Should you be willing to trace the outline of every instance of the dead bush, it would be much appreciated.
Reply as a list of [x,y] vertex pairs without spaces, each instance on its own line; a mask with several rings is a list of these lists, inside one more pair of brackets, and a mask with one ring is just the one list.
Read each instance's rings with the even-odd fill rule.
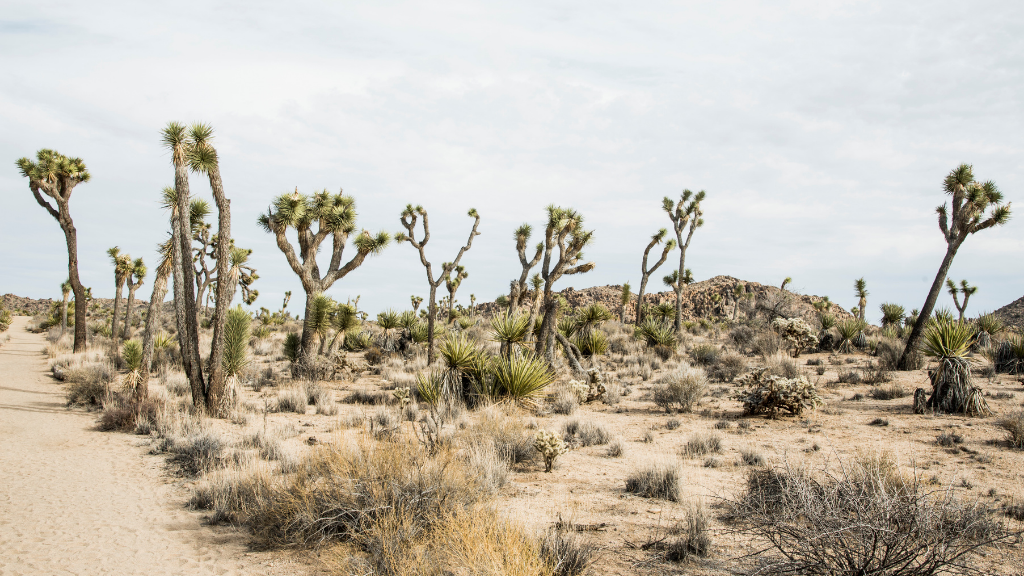
[[729,517],[745,531],[766,544],[756,555],[761,563],[756,573],[922,575],[975,573],[968,564],[972,555],[1011,536],[1003,525],[985,506],[977,502],[960,502],[953,490],[928,492],[912,478],[886,473],[858,463],[846,463],[838,475],[826,473],[816,476],[806,470],[787,467],[779,469],[755,469],[748,473],[746,490],[732,503]]
[[605,428],[595,423],[588,421],[582,423],[578,420],[570,420],[565,423],[564,428],[564,439],[566,443],[573,444],[577,444],[584,447],[607,444],[610,440],[610,435]]
[[589,567],[594,562],[597,546],[575,534],[568,534],[552,529],[547,532],[540,545],[540,554],[547,562],[555,576],[579,576],[586,573]]
[[999,421],[999,426],[1005,430],[1007,434],[1007,440],[1012,447],[1019,450],[1024,450],[1024,412],[1016,412],[1004,418]]
[[720,355],[717,362],[709,368],[709,377],[722,382],[731,382],[747,369],[746,359],[741,355],[734,352],[725,352]]
[[722,439],[719,435],[711,433],[697,433],[690,438],[685,446],[681,449],[680,454],[685,458],[694,458],[713,453],[717,453],[721,452],[722,446]]
[[898,383],[887,386],[875,386],[870,390],[869,395],[872,399],[885,401],[903,398],[909,395],[909,392]]

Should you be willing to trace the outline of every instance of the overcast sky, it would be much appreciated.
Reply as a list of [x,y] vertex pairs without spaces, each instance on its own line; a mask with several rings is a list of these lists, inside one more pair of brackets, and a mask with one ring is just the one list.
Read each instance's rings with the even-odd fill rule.
[[[433,224],[428,256],[437,265],[452,258],[470,231],[469,207],[479,209],[481,234],[463,260],[469,273],[459,299],[493,300],[519,272],[511,231],[524,221],[541,226],[545,204],[572,206],[584,214],[597,239],[585,255],[598,265],[589,275],[564,278],[560,287],[639,282],[640,258],[648,236],[669,223],[660,202],[685,188],[706,190],[705,226],[696,233],[686,260],[698,281],[721,273],[772,285],[791,275],[794,289],[853,306],[853,279],[866,277],[872,320],[882,300],[919,308],[946,249],[933,210],[944,201],[941,180],[957,163],[973,163],[978,179],[995,181],[1011,201],[1020,202],[1024,179],[1020,163],[1024,130],[1024,4],[1013,2],[556,2],[433,3],[371,2],[51,2],[6,0],[0,19],[0,263],[0,293],[56,298],[67,274],[65,241],[57,223],[37,205],[13,161],[45,147],[85,159],[93,178],[72,196],[83,282],[98,296],[113,296],[113,274],[104,251],[114,245],[152,264],[168,225],[158,203],[160,190],[174,181],[169,155],[160,145],[160,129],[170,120],[213,124],[237,244],[254,249],[259,305],[276,310],[286,289],[297,294],[289,310],[301,311],[301,285],[271,238],[255,222],[278,193],[342,188],[356,198],[361,229],[398,231],[400,210],[409,202],[425,206]],[[1015,217],[1006,226],[970,237],[952,266],[951,277],[978,285],[968,312],[995,309],[1023,295],[1024,218]],[[362,295],[361,308],[408,307],[410,294],[427,295],[424,271],[411,245],[392,246],[332,287],[334,298]],[[193,176],[192,191],[208,197],[208,186]],[[152,279],[139,292],[148,299]]]

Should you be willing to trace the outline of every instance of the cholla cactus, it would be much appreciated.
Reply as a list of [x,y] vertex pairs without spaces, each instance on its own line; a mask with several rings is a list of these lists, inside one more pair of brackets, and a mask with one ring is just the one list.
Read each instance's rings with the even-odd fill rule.
[[743,403],[745,415],[765,414],[770,418],[776,418],[780,410],[784,410],[794,415],[800,415],[804,409],[813,409],[823,403],[814,386],[803,376],[791,379],[767,374],[767,368],[760,368],[742,376],[736,381],[748,389],[733,397]]
[[401,387],[393,390],[392,393],[393,397],[398,401],[400,407],[404,409],[405,406],[411,402],[410,393],[410,387]]
[[540,430],[535,434],[534,445],[535,449],[540,452],[545,462],[545,472],[551,473],[556,458],[567,451],[566,445],[558,434],[545,430]]
[[780,333],[790,345],[791,354],[794,358],[799,356],[804,349],[810,348],[818,344],[818,340],[817,336],[813,334],[812,328],[801,318],[780,318],[775,319],[772,323],[772,327]]
[[570,392],[574,395],[581,404],[586,402],[590,391],[590,386],[586,383],[576,380],[569,381]]

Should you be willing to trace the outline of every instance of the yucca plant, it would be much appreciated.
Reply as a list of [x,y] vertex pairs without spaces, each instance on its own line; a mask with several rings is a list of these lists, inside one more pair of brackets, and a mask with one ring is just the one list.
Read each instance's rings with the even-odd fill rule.
[[301,354],[301,338],[298,333],[293,332],[286,335],[283,345],[283,353],[286,358],[292,362],[296,362]]
[[675,348],[677,344],[676,335],[671,325],[664,322],[660,322],[651,317],[635,327],[635,337],[645,340],[646,344],[650,347],[661,345],[671,348]]
[[902,324],[905,314],[905,310],[903,306],[893,303],[884,303],[879,306],[882,313],[882,318],[881,323],[883,328],[894,327],[898,329]]
[[590,357],[605,354],[608,349],[608,342],[607,335],[603,332],[599,330],[592,330],[585,333],[578,334],[572,341],[580,350],[584,357]]
[[544,360],[531,354],[524,354],[515,356],[496,358],[492,364],[492,373],[495,384],[495,389],[512,401],[524,406],[532,406],[536,404],[536,399],[554,379],[554,375]]
[[926,331],[922,347],[924,353],[938,360],[938,367],[931,372],[932,393],[928,400],[928,407],[948,413],[961,413],[970,416],[984,416],[991,413],[979,387],[974,386],[971,371],[972,358],[968,356],[974,340],[974,328],[968,324],[945,319],[937,319]]
[[526,339],[530,332],[529,316],[525,314],[504,313],[497,315],[491,319],[490,325],[494,341],[499,342],[501,356],[507,358],[518,350],[526,348]]
[[438,350],[442,366],[446,375],[446,382],[444,388],[444,393],[447,399],[459,398],[463,400],[469,400],[469,394],[481,384],[487,371],[487,359],[474,340],[463,334],[450,334],[441,343]]
[[992,313],[982,313],[975,321],[976,326],[980,332],[985,332],[992,336],[996,335],[1004,330],[1005,326],[1002,321]]
[[432,406],[436,406],[443,396],[446,384],[446,376],[443,370],[436,369],[426,372],[417,374],[417,393],[421,401]]
[[954,314],[949,308],[943,307],[942,308],[936,309],[933,315],[932,322],[935,323],[950,323],[954,322]]
[[997,372],[1019,374],[1023,371],[1024,367],[1024,337],[1017,335],[1013,335],[1003,342],[997,349],[995,353],[995,364]]
[[867,325],[865,322],[856,317],[847,319],[837,323],[836,328],[839,334],[839,343],[837,350],[842,353],[852,353],[855,341]]
[[251,335],[250,331],[251,325],[251,315],[239,305],[228,311],[225,327],[225,349],[223,359],[224,372],[227,377],[235,377],[249,364],[248,351],[248,343]]
[[377,322],[378,326],[382,331],[379,338],[379,345],[382,350],[389,351],[393,351],[396,349],[398,336],[397,332],[401,325],[400,315],[394,309],[388,309],[377,314]]
[[368,333],[356,327],[348,331],[345,336],[344,346],[346,350],[357,352],[367,349],[372,343],[372,336]]
[[676,312],[674,305],[666,302],[667,303],[660,303],[651,308],[650,312],[652,317],[657,320],[663,322],[667,322],[672,320],[675,318]]
[[121,356],[127,371],[122,377],[122,385],[124,390],[136,403],[145,398],[144,392],[141,388],[144,381],[143,374],[141,368],[142,364],[143,350],[142,344],[136,340],[129,340],[124,342],[121,351]]

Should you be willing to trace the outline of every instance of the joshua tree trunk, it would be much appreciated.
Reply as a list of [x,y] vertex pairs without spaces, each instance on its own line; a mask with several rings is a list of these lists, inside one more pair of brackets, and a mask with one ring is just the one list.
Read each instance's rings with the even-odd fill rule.
[[68,295],[66,292],[63,296],[61,311],[61,336],[63,337],[66,332],[67,326],[67,321],[68,313],[67,315],[68,303]]
[[[669,215],[680,251],[678,274],[678,282],[673,287],[676,297],[676,311],[674,327],[677,334],[682,334],[682,289],[684,284],[686,252],[689,246],[696,228],[703,225],[702,212],[700,205],[706,194],[703,190],[694,195],[690,190],[684,190],[677,204],[667,197],[663,201],[663,208]],[[689,224],[689,228],[685,243],[683,241],[683,232]]]
[[208,410],[216,412],[221,408],[225,382],[223,367],[223,360],[225,348],[225,325],[235,287],[230,278],[230,245],[231,233],[230,200],[226,198],[223,187],[218,164],[214,163],[206,168],[211,188],[218,210],[217,275],[213,328],[206,402]]
[[168,276],[170,272],[170,266],[168,261],[167,265],[162,265],[158,268],[156,277],[154,281],[153,291],[149,305],[144,329],[142,369],[143,375],[143,386],[145,386],[152,368],[152,363],[154,344],[154,331],[160,320],[162,305],[167,293]]
[[122,332],[124,338],[127,339],[131,337],[131,321],[132,309],[134,301],[135,291],[138,288],[129,281],[128,286],[128,296],[126,302],[126,307],[124,325]]
[[117,349],[118,340],[120,335],[120,328],[119,324],[120,316],[120,309],[122,297],[122,287],[120,281],[115,281],[115,294],[113,312],[111,322],[111,333],[115,349]]
[[953,260],[960,244],[950,244],[948,248],[918,317],[908,338],[906,347],[899,364],[901,369],[910,369],[910,352],[915,351],[919,346],[930,317],[934,309],[935,304],[944,284]]
[[177,335],[183,362],[190,384],[194,406],[205,408],[205,385],[198,346],[198,336],[195,278],[191,259],[192,251],[192,237],[189,220],[190,208],[190,198],[188,172],[182,144],[181,157],[174,150],[175,185],[177,208],[174,218],[174,252],[173,257],[174,273],[174,295],[178,333]]
[[66,219],[67,225],[61,220],[61,225],[66,237],[69,254],[69,277],[75,297],[75,334],[73,351],[77,353],[87,351],[87,328],[86,323],[87,303],[85,287],[81,283],[79,277],[77,253],[77,233],[69,215]]

